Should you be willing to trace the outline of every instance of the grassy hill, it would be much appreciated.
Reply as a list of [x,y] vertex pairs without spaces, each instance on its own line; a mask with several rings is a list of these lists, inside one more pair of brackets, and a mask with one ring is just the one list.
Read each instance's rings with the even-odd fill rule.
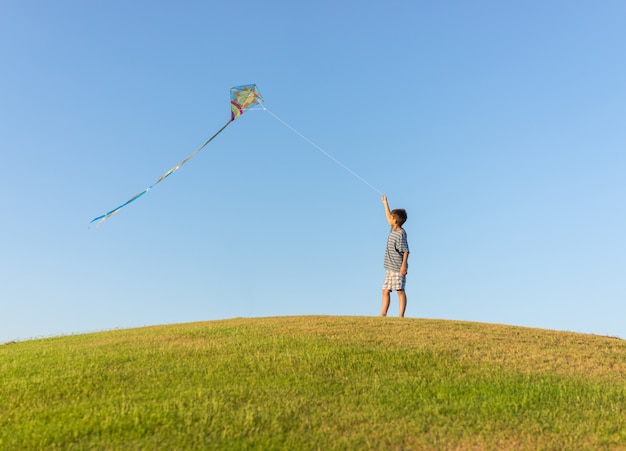
[[626,341],[614,338],[496,325],[452,321],[362,317],[283,317],[275,318],[238,319],[114,331],[21,342],[0,347],[0,449],[291,449],[626,449]]

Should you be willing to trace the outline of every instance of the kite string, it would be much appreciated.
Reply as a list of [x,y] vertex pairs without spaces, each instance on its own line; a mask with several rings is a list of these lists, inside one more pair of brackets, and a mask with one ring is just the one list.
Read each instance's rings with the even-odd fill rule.
[[277,116],[263,105],[261,105],[261,108],[266,111],[277,120],[296,134],[302,138],[310,144],[327,157],[333,161],[355,177],[369,187],[383,196],[383,192],[381,191],[362,177],[333,156],[319,146],[301,133],[290,125]]

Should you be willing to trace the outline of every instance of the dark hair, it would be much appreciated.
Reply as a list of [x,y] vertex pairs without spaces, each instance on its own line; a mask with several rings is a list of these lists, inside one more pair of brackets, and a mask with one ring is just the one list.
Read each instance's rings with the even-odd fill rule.
[[391,215],[395,218],[399,226],[401,226],[405,223],[407,219],[407,215],[406,210],[402,209],[395,209],[391,211]]

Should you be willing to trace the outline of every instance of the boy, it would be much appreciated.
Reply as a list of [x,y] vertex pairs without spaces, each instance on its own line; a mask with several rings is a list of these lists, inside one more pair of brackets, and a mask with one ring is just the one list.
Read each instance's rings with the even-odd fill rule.
[[382,201],[384,205],[387,220],[391,227],[387,242],[386,251],[384,259],[384,266],[386,270],[386,275],[382,290],[382,305],[381,316],[387,316],[387,312],[390,304],[390,296],[391,291],[396,290],[398,294],[399,304],[399,317],[404,317],[407,302],[405,290],[406,275],[408,271],[408,262],[409,250],[406,231],[401,227],[407,221],[407,215],[405,209],[398,209],[390,210],[386,196],[382,194]]

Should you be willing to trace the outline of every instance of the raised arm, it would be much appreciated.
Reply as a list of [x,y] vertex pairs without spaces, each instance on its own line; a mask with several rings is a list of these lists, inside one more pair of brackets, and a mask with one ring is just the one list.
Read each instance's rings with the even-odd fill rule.
[[386,216],[388,223],[392,226],[394,225],[393,218],[391,214],[391,211],[389,207],[388,202],[386,195],[382,194],[382,201],[384,205],[385,209]]

